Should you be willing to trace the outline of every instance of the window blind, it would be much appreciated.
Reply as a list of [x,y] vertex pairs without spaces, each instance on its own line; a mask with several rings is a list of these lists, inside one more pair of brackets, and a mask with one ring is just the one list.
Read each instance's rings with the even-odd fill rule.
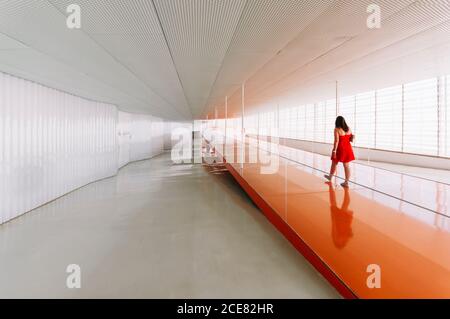
[[297,138],[303,140],[307,139],[306,138],[306,123],[307,119],[306,116],[307,112],[305,104],[301,106],[299,106],[298,110],[297,129]]
[[443,119],[444,120],[443,127],[443,133],[444,137],[443,146],[443,152],[444,156],[450,157],[450,76],[446,76],[445,78],[444,91],[444,97],[445,95],[443,109],[444,110]]
[[288,108],[284,108],[279,111],[280,120],[279,121],[280,128],[279,126],[279,131],[280,137],[287,138],[288,136],[288,132],[287,125],[289,118],[289,110]]
[[297,126],[298,118],[298,107],[293,107],[288,109],[289,111],[289,116],[287,124],[288,130],[288,137],[294,139],[298,137],[298,124]]
[[375,92],[374,91],[356,95],[355,110],[355,120],[353,130],[357,138],[355,140],[355,146],[371,148],[375,148],[375,124],[376,120],[375,115]]
[[432,155],[438,155],[438,106],[437,78],[415,82],[404,85],[404,111],[403,122],[404,126],[403,141],[403,151],[412,153]]
[[400,151],[402,150],[402,85],[398,86],[382,89],[377,91],[377,100],[376,137],[376,148],[385,150]]
[[345,118],[346,122],[351,129],[353,130],[355,121],[355,96],[345,96],[347,97],[343,97],[340,99],[339,108],[339,115],[343,116]]
[[318,142],[325,142],[325,138],[327,133],[326,130],[326,102],[320,102],[316,104],[315,112],[316,110],[315,119],[315,129],[314,140]]
[[335,126],[336,114],[336,99],[326,100],[325,119],[325,142],[329,143],[333,143],[334,141],[334,136],[333,134]]
[[315,109],[314,111],[315,105],[313,104],[309,104],[305,105],[305,113],[306,111],[305,118],[305,139],[309,141],[314,141],[314,124],[315,118],[314,120],[315,113]]

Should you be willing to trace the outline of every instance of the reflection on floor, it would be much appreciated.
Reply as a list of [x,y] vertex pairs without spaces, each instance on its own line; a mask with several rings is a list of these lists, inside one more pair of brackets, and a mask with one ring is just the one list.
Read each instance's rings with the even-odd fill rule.
[[[353,162],[351,165],[352,171],[352,181],[356,186],[375,191],[375,193],[366,193],[370,196],[375,197],[379,194],[391,196],[393,198],[387,201],[402,210],[403,203],[411,204],[442,216],[450,216],[450,184],[441,183],[409,175],[402,174],[397,172]],[[303,170],[307,171],[322,177],[323,173],[328,173],[330,166],[330,157],[284,146],[263,142],[258,143],[254,141],[251,143],[247,143],[247,149],[250,144],[252,148],[266,150],[271,150],[278,156],[283,159],[290,161],[291,165],[296,165]],[[337,174],[342,180],[344,173],[341,165],[338,166]],[[436,214],[425,216],[418,217],[428,219],[434,221]],[[447,218],[439,221],[443,225],[448,223]]]
[[[0,298],[93,298],[216,298],[335,298],[339,295],[272,226],[252,203],[230,176],[219,168],[214,169],[197,165],[172,165],[167,154],[154,159],[131,164],[121,170],[118,176],[89,185],[0,227]],[[81,266],[82,289],[68,289],[66,267],[70,264],[77,264]]]

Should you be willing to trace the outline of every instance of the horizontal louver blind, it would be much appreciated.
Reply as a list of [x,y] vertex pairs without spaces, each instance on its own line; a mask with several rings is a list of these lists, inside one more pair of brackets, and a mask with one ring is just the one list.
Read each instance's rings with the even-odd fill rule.
[[315,125],[315,141],[320,142],[325,142],[326,133],[326,102],[321,102],[316,104]]
[[280,125],[279,130],[280,137],[287,138],[288,136],[288,132],[287,123],[289,119],[289,109],[287,108],[283,108],[285,109],[281,109],[279,114],[280,118],[279,125]]
[[428,80],[416,82],[404,85],[404,128],[403,151],[405,152],[432,155],[438,155],[438,107],[437,78]]
[[301,105],[298,110],[297,133],[298,139],[305,140],[306,138],[305,129],[306,131],[306,107],[305,105]]
[[335,126],[336,114],[336,101],[335,99],[333,100],[327,100],[326,102],[325,119],[325,142],[329,143],[333,143],[334,141],[334,134],[333,134]]
[[313,104],[307,104],[305,107],[306,111],[305,118],[305,139],[309,141],[314,141],[314,124],[315,118],[314,120],[315,113],[315,109],[314,111],[315,105]]
[[339,110],[339,115],[343,116],[345,119],[349,127],[352,129],[354,128],[355,118],[355,97],[353,96],[346,96],[348,97],[343,97],[340,99]]
[[445,104],[443,108],[444,108],[443,121],[444,119],[443,131],[444,139],[443,144],[444,152],[443,150],[444,156],[450,157],[450,76],[445,77],[445,84],[444,91],[445,95],[444,104]]
[[298,115],[298,107],[288,108],[289,112],[289,117],[287,123],[286,122],[288,129],[288,138],[290,138],[294,139],[298,137],[298,124],[297,126],[298,119],[297,121]]
[[366,93],[356,95],[355,117],[355,121],[353,129],[354,133],[357,138],[355,140],[355,146],[370,148],[374,148],[375,144],[375,92],[370,92]]
[[[295,107],[287,107],[274,111],[246,117],[246,127],[256,132],[259,126],[259,135],[277,135],[282,137],[324,143],[333,143],[333,134],[336,116],[342,115],[356,136],[355,146],[383,150],[450,157],[450,75],[439,79],[435,78],[358,94],[354,96],[345,96],[339,99],[340,104],[336,105],[336,99],[332,99],[312,104],[312,103]],[[236,119],[236,128],[240,130],[240,119]]]
[[377,107],[376,130],[376,148],[379,149],[398,151],[402,151],[402,86],[396,86],[377,91]]

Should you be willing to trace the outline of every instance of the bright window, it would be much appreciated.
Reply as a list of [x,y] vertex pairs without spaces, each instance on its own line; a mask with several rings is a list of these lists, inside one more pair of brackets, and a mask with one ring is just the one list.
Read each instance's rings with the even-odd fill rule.
[[266,132],[265,131],[264,124],[265,126],[265,118],[264,113],[259,113],[258,115],[259,131],[259,135],[264,136]]
[[[338,111],[336,115],[336,100],[332,99],[302,106],[280,109],[278,118],[275,112],[263,113],[259,115],[260,135],[272,135],[271,128],[279,126],[279,134],[283,137],[303,140],[329,143],[333,143],[333,133],[336,116],[342,115],[356,135],[355,146],[384,150],[450,157],[450,76],[442,77],[441,90],[441,98],[438,98],[438,78],[430,79],[358,94],[354,96],[346,96],[339,99]],[[257,118],[248,118],[249,126],[257,127]]]
[[256,134],[257,132],[257,116],[253,115],[247,115],[245,119],[245,125],[246,133],[252,135]]
[[371,148],[375,147],[375,92],[369,92],[356,95],[355,117],[355,121],[353,129],[354,133],[356,136],[355,142],[355,146]]
[[355,97],[353,96],[348,96],[340,99],[339,110],[339,115],[343,116],[345,118],[346,122],[351,129],[353,130],[355,121]]
[[269,117],[267,112],[266,112],[262,114],[262,127],[263,135],[265,136],[269,135]]
[[289,110],[288,108],[284,108],[279,111],[279,114],[280,118],[279,125],[280,125],[279,130],[280,137],[286,138],[288,135],[287,122],[288,124],[289,118]]
[[314,141],[314,124],[315,118],[314,120],[315,112],[315,105],[313,104],[306,104],[305,107],[306,114],[305,115],[305,140],[312,141]]
[[444,135],[443,144],[443,152],[444,156],[450,157],[450,76],[445,77],[444,95],[445,97],[444,102],[445,104],[443,108],[444,109],[443,120],[444,121],[443,128],[443,137]]
[[416,82],[404,85],[404,124],[403,151],[405,152],[432,155],[438,155],[438,109],[437,78]]
[[288,137],[293,139],[297,138],[297,131],[298,113],[298,107],[291,107],[293,108],[289,108],[289,113],[288,128],[289,134],[288,132]]
[[315,111],[315,133],[314,140],[317,142],[325,142],[326,130],[326,119],[325,115],[326,109],[326,102],[320,102],[316,104]]
[[400,151],[402,150],[402,86],[396,86],[383,89],[377,91],[377,102],[376,133],[376,148],[385,150]]
[[329,143],[333,143],[334,141],[334,135],[333,133],[335,128],[336,112],[336,99],[331,99],[333,100],[327,100],[326,102],[325,117],[325,142]]
[[297,138],[303,140],[307,139],[306,138],[306,132],[305,134],[306,128],[306,106],[304,105],[300,106],[299,105],[298,111],[297,130],[298,133]]
[[272,135],[276,135],[276,121],[275,112],[268,112],[267,115],[268,116],[267,120],[267,124],[268,134],[266,134],[270,136]]

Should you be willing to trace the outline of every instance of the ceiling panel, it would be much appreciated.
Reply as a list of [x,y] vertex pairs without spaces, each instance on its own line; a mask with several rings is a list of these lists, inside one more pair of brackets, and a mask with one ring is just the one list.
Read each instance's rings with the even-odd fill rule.
[[[421,33],[440,25],[450,19],[450,7],[446,10],[442,10],[441,3],[437,4],[433,1],[417,1],[390,16],[384,21],[381,28],[377,30],[367,30],[358,37],[354,37],[337,48],[331,51],[292,73],[288,76],[282,79],[272,86],[267,86],[266,93],[273,94],[279,94],[291,90],[292,88],[313,78],[327,73],[344,66],[350,67],[354,63],[363,58],[365,58],[366,65],[376,64],[380,62],[378,53],[388,50],[391,54],[404,55],[422,48],[416,44],[408,46],[404,43],[414,43],[415,38],[421,34]],[[434,40],[434,35],[430,32],[426,38],[430,41]],[[262,91],[255,91],[254,95],[263,95]],[[410,66],[420,70],[420,64]],[[330,78],[330,80],[340,80],[337,78]],[[394,73],[388,77],[396,76]],[[448,36],[442,39],[450,39]],[[388,49],[395,46],[393,50]],[[400,48],[399,43],[403,44]]]
[[211,89],[228,49],[245,6],[246,0],[229,0],[225,1],[219,0],[154,0],[164,31],[188,101],[194,115],[198,115],[203,110]]
[[[192,117],[191,111],[188,105],[165,39],[152,1],[144,0],[123,1],[119,0],[97,1],[83,0],[77,2],[82,7],[83,24],[82,28],[93,40],[144,83],[149,89],[159,95],[159,97],[188,118]],[[62,13],[68,5],[74,1],[71,0],[50,0]]]
[[212,107],[217,104],[221,104],[226,95],[231,96],[235,89],[240,87],[247,80],[274,57],[296,36],[335,1],[329,0],[284,0],[280,1],[268,0],[248,0],[247,4],[229,50],[213,88],[207,106]]
[[[270,86],[298,70],[302,67],[306,67],[318,60],[322,60],[327,58],[334,59],[336,58],[332,55],[336,52],[341,52],[343,46],[348,46],[350,42],[360,41],[364,42],[363,46],[368,45],[372,46],[377,44],[371,38],[375,32],[371,32],[367,27],[366,22],[368,15],[366,11],[368,5],[374,1],[368,0],[355,0],[353,1],[337,1],[325,11],[312,23],[298,35],[272,60],[255,74],[246,82],[248,92],[252,91],[254,92]],[[384,1],[382,0],[377,2],[382,9],[382,19],[385,21],[393,14],[412,4],[415,0]],[[348,58],[353,58],[359,51],[352,51],[350,55],[346,52]],[[384,24],[382,30],[386,29]]]
[[[341,89],[345,83],[345,91],[354,91],[358,88],[367,87],[361,80],[364,76],[367,83],[381,85],[383,78],[386,83],[401,83],[409,79],[414,79],[429,72],[423,72],[423,68],[433,69],[435,75],[446,69],[448,63],[443,62],[443,56],[437,48],[450,40],[450,33],[445,25],[450,18],[450,3],[446,1],[427,0],[411,1],[380,1],[382,12],[382,27],[378,29],[368,29],[366,25],[367,14],[365,10],[370,1],[337,1],[285,47],[279,55],[270,61],[246,82],[246,105],[249,109],[272,100],[279,101],[286,96],[296,96],[298,103],[321,96],[325,98],[334,96],[333,84],[339,80]],[[417,52],[435,46],[435,54],[427,56]],[[393,64],[392,60],[406,69],[402,72]],[[366,69],[376,73],[377,82],[373,73],[358,70]],[[376,72],[376,66],[385,73]],[[351,78],[359,79],[351,82]],[[388,65],[392,68],[384,67]]]
[[4,35],[0,33],[0,50],[14,50],[25,49],[28,48],[24,45]]

